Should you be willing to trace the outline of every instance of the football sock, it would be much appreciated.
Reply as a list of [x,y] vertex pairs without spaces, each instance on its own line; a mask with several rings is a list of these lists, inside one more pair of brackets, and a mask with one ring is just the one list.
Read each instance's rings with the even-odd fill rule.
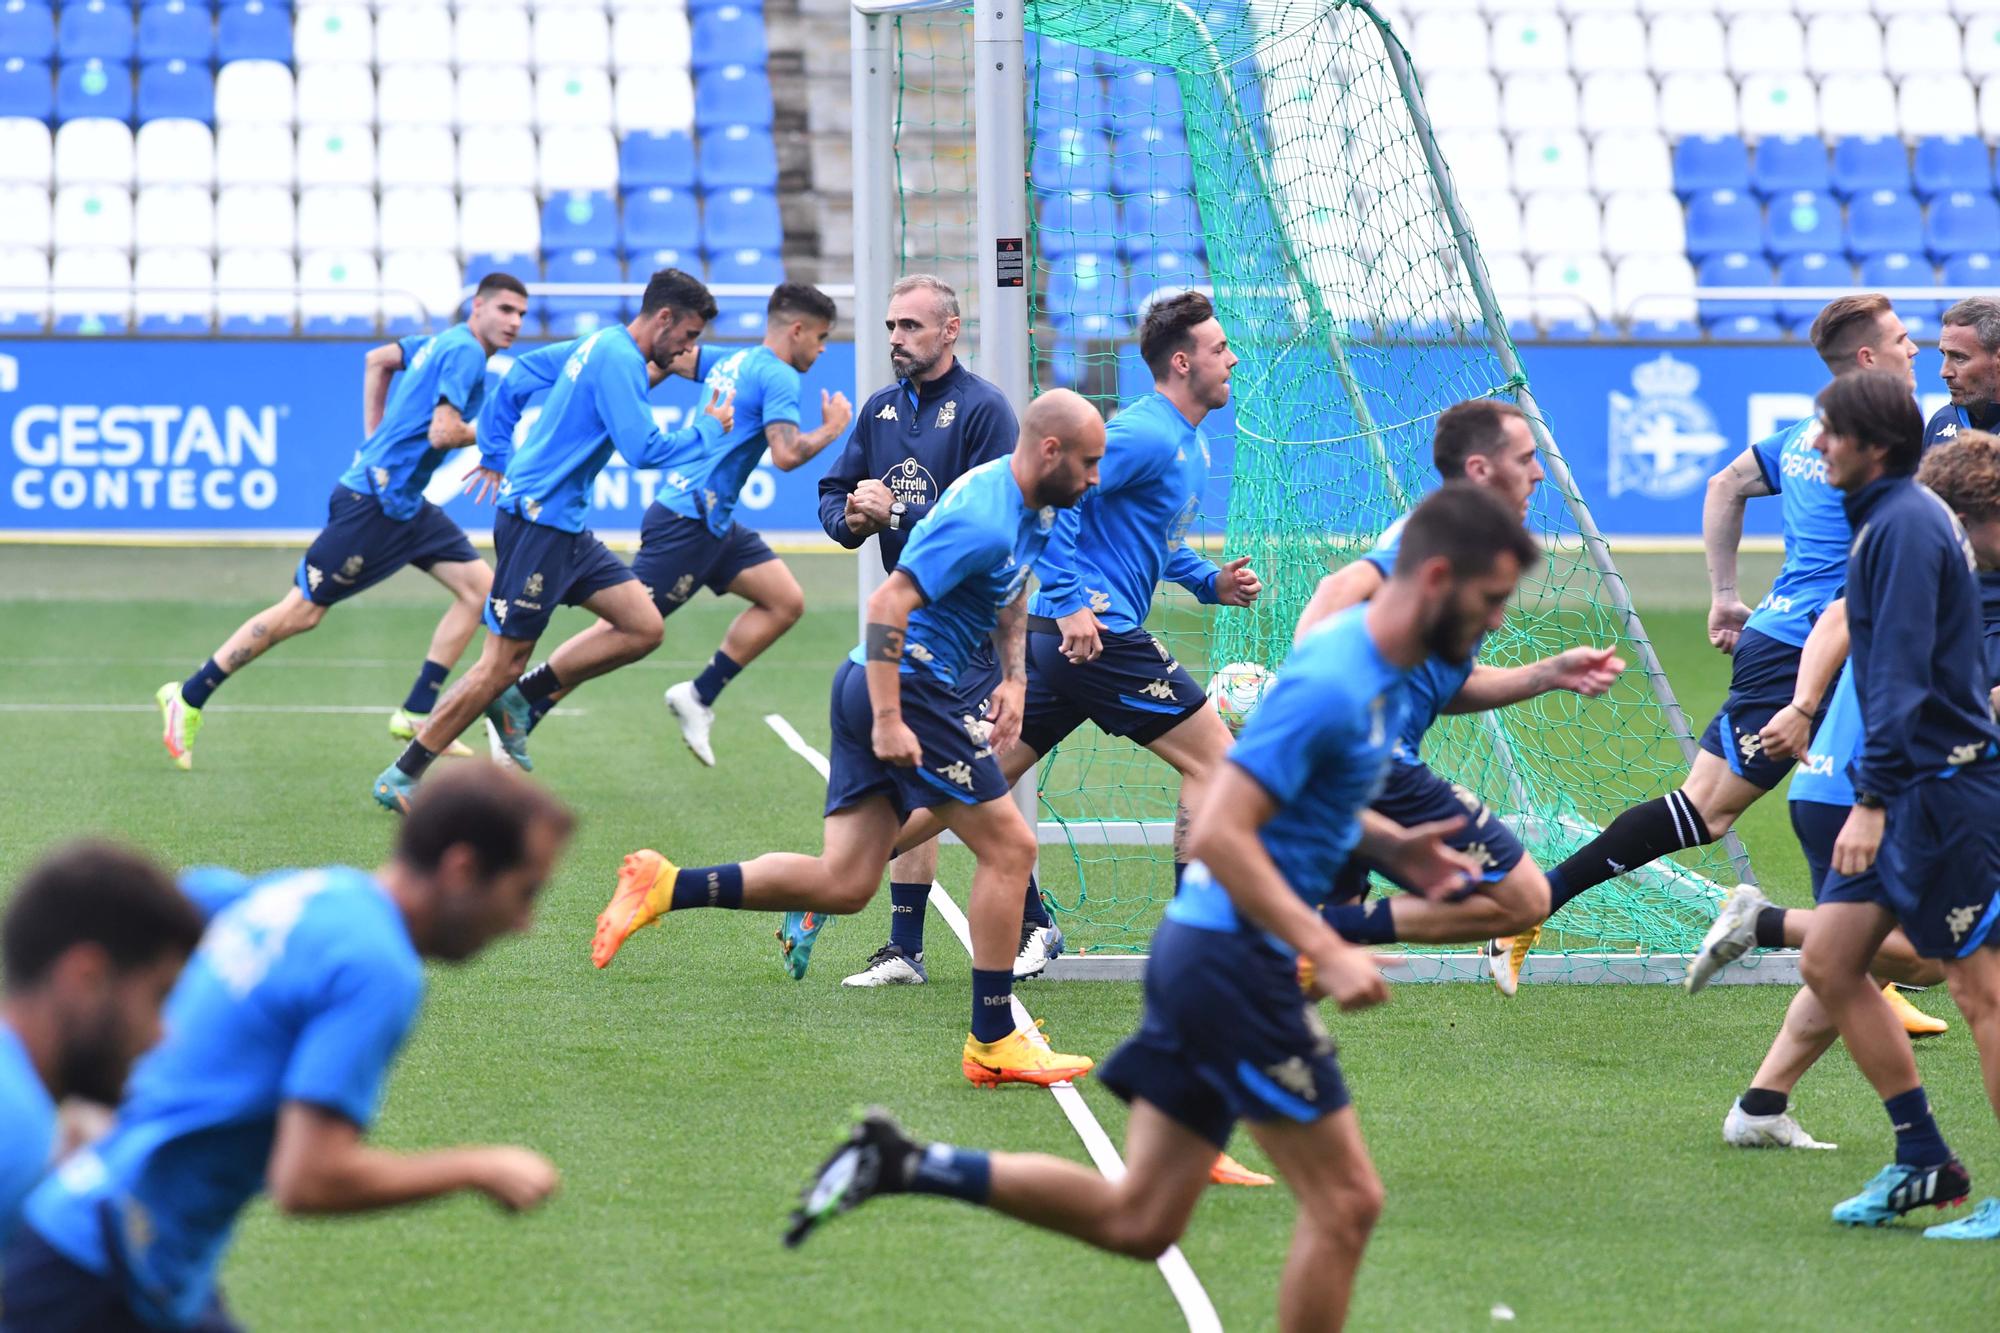
[[1788,1095],[1783,1092],[1751,1087],[1738,1099],[1740,1107],[1746,1115],[1763,1117],[1782,1114],[1788,1107]]
[[396,768],[412,779],[420,779],[437,756],[436,752],[429,750],[418,740],[413,739],[396,762]]
[[679,869],[673,886],[670,911],[701,907],[735,910],[742,908],[743,890],[743,874],[740,862],[708,867]]
[[211,657],[192,675],[181,686],[182,698],[186,706],[196,709],[204,707],[213,691],[226,681],[227,675]]
[[1883,1101],[1896,1135],[1896,1164],[1904,1166],[1921,1168],[1941,1164],[1953,1156],[1935,1124],[1923,1086],[1919,1085],[1908,1091]]
[[1173,871],[1175,891],[1177,895],[1181,887],[1188,863],[1177,859],[1173,864]]
[[892,882],[890,888],[892,918],[890,942],[914,958],[923,951],[924,929],[929,889],[928,884]]
[[1397,937],[1389,898],[1380,898],[1369,902],[1329,905],[1322,909],[1322,915],[1336,931],[1352,944],[1387,944],[1396,942]]
[[542,719],[556,708],[556,700],[553,696],[530,702],[530,712],[529,731],[532,732]]
[[1052,925],[1052,919],[1041,896],[1036,877],[1031,874],[1024,901],[1024,921],[1030,925],[1040,927]]
[[1684,793],[1678,790],[1621,812],[1598,837],[1548,873],[1552,892],[1551,914],[1585,891],[1672,852],[1707,844],[1713,840],[1698,810]]
[[1759,911],[1755,921],[1755,942],[1758,947],[1775,948],[1784,946],[1784,927],[1787,909],[1780,907],[1767,907]]
[[448,665],[425,659],[404,704],[404,711],[417,715],[428,715],[436,704],[441,687],[451,669]]
[[1011,1004],[1013,976],[1011,967],[995,970],[973,969],[973,999],[972,1036],[977,1042],[990,1043],[1004,1038],[1014,1031],[1016,1026]]
[[516,684],[522,695],[531,704],[548,700],[551,695],[563,688],[550,662],[545,662],[522,675]]
[[933,1143],[910,1152],[901,1172],[901,1189],[908,1192],[953,1198],[976,1204],[985,1204],[991,1192],[991,1167],[988,1153],[940,1143]]
[[710,706],[723,690],[743,668],[723,652],[718,650],[710,663],[693,681],[694,692],[704,706]]

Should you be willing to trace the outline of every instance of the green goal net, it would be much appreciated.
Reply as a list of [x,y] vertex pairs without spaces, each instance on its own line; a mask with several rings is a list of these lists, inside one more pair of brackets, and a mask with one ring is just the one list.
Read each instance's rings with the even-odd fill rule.
[[[1210,420],[1215,476],[1198,542],[1252,559],[1268,590],[1255,609],[1210,611],[1173,587],[1161,590],[1152,628],[1198,678],[1234,661],[1277,666],[1318,577],[1359,555],[1434,483],[1429,444],[1436,415],[1466,397],[1520,398],[1528,387],[1503,330],[1490,328],[1450,201],[1427,152],[1428,128],[1399,80],[1394,37],[1367,7],[1330,0],[1034,0],[1028,5],[1027,132],[1036,385],[1069,384],[1112,411],[1150,387],[1135,349],[1136,320],[1154,294],[1198,286],[1211,291],[1238,357],[1231,410]],[[1620,810],[1676,785],[1685,733],[1614,574],[1591,559],[1586,511],[1543,433],[1550,474],[1529,516],[1549,554],[1484,652],[1495,665],[1523,663],[1577,644],[1619,645],[1633,666],[1602,700],[1557,693],[1485,718],[1445,718],[1428,737],[1424,758],[1505,818],[1545,868],[1566,857]],[[1090,950],[1141,950],[1170,892],[1176,775],[1149,753],[1086,728],[1048,757],[1041,770],[1043,882],[1074,942]],[[977,202],[971,189],[971,21],[960,13],[904,15],[895,40],[902,80],[896,127],[902,268],[971,279]],[[1605,884],[1558,914],[1539,947],[1571,955],[1579,974],[1593,955],[1688,952],[1700,939],[1721,885],[1740,877],[1718,847]]]

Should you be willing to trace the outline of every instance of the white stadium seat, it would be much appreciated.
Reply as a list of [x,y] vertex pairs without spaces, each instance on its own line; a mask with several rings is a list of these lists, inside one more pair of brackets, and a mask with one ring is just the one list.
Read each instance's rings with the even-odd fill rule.
[[276,61],[242,60],[223,64],[216,77],[215,94],[216,123],[219,127],[273,123],[289,125],[293,114],[295,94],[292,70],[287,66]]
[[1833,74],[1878,73],[1883,69],[1883,34],[1874,17],[1866,13],[1831,14],[1821,13],[1811,19],[1807,31],[1807,69],[1818,78]]
[[1803,72],[1806,67],[1804,34],[1798,19],[1789,13],[1758,13],[1740,16],[1731,21],[1727,30],[1728,63],[1730,71],[1738,76],[1763,73],[1789,75]]
[[214,264],[204,249],[178,249],[147,249],[139,252],[134,269],[134,299],[137,318],[157,315],[212,319],[215,305],[213,292]]
[[385,67],[379,75],[377,96],[378,118],[383,127],[410,125],[450,127],[456,124],[456,83],[450,67],[441,64],[411,65]]
[[456,141],[450,130],[440,126],[397,125],[382,130],[378,150],[377,180],[385,191],[394,187],[441,184],[456,181]]
[[1634,255],[1619,261],[1613,281],[1617,316],[1654,321],[1695,321],[1698,311],[1692,293],[1697,283],[1691,264],[1683,255]]
[[1437,136],[1440,151],[1448,165],[1455,188],[1462,192],[1476,192],[1510,189],[1509,150],[1506,138],[1496,130],[1440,132]]
[[1594,253],[1544,256],[1533,264],[1532,277],[1535,317],[1545,321],[1567,321],[1594,315],[1599,318],[1610,318],[1614,309],[1610,270],[1602,256]]
[[2000,72],[2000,3],[1994,3],[1992,7],[1969,17],[1964,30],[1963,62],[1966,72],[1975,80]]
[[132,269],[130,260],[122,248],[80,247],[57,250],[51,272],[53,314],[59,319],[66,315],[100,315],[128,311],[131,304]]
[[100,118],[84,118],[64,122],[54,135],[54,174],[57,185],[103,183],[129,187],[134,179],[134,145],[132,131],[123,121]]
[[298,247],[301,252],[326,249],[352,249],[373,251],[378,245],[378,216],[374,195],[368,188],[336,186],[301,189],[298,206]]
[[463,72],[469,67],[486,66],[514,67],[525,72],[533,57],[530,21],[524,9],[475,9],[461,8],[455,16],[452,47],[454,64]]
[[239,316],[294,318],[297,308],[297,270],[289,250],[263,249],[223,250],[217,266],[218,316],[223,319]]
[[1608,195],[1603,202],[1603,221],[1604,249],[1614,260],[1631,255],[1662,254],[1681,255],[1685,253],[1685,220],[1679,201],[1669,188],[1629,190]]
[[1975,132],[1978,116],[1973,87],[1964,79],[1940,79],[1913,76],[1903,80],[1898,101],[1898,124],[1905,137],[1969,135]]
[[297,10],[294,28],[294,62],[301,67],[322,63],[369,63],[374,57],[373,19],[366,6],[359,4],[307,4]]
[[1982,84],[1979,97],[1979,133],[1989,140],[2000,139],[2000,74],[1988,78]]
[[415,316],[436,322],[449,319],[457,303],[462,276],[455,254],[448,247],[438,251],[412,250],[392,250],[384,256],[381,267],[382,305],[384,317]]
[[301,127],[374,121],[376,117],[375,78],[366,64],[319,64],[302,66],[297,76],[295,100],[297,122]]
[[1509,133],[1570,130],[1579,127],[1577,86],[1567,73],[1554,74],[1517,74],[1504,80],[1501,122]]
[[375,179],[374,135],[367,125],[357,123],[348,125],[323,125],[301,128],[298,139],[298,182],[301,188],[323,185],[370,186]]
[[1516,191],[1524,194],[1535,191],[1553,189],[1582,189],[1588,187],[1588,151],[1581,135],[1573,132],[1520,135],[1514,142],[1512,165],[1512,182]]
[[1531,318],[1533,308],[1531,272],[1525,259],[1516,253],[1483,254],[1492,290],[1505,316],[1511,319]]
[[537,149],[535,137],[529,130],[519,127],[466,128],[459,136],[457,181],[460,187],[466,189],[505,188],[532,189],[536,181]]
[[686,14],[678,8],[650,6],[620,11],[613,20],[612,63],[620,70],[630,67],[687,66],[691,57],[691,30]]
[[1752,74],[1743,80],[1741,95],[1742,130],[1745,136],[1753,140],[1773,136],[1803,136],[1819,134],[1820,129],[1817,93],[1814,83],[1802,74],[1766,74]]
[[1574,42],[1575,21],[1580,17],[1608,14],[1630,14],[1637,10],[1636,0],[1559,0],[1558,9],[1572,20],[1572,37]]
[[137,181],[140,186],[175,184],[194,184],[212,188],[216,178],[215,135],[205,123],[186,119],[161,119],[147,122],[140,127],[135,139]]
[[394,0],[378,8],[375,20],[375,61],[384,68],[406,65],[425,65],[435,62],[452,51],[453,33],[451,12],[446,6],[411,3],[406,0]]
[[1579,74],[1619,71],[1646,71],[1646,30],[1643,20],[1628,7],[1617,11],[1591,13],[1574,18],[1571,25],[1570,44],[1572,65]]
[[61,186],[56,193],[52,217],[58,245],[86,248],[131,249],[134,238],[134,222],[131,192],[124,186],[98,185]]
[[617,141],[608,129],[552,128],[541,134],[538,188],[545,195],[559,191],[578,190],[617,190],[619,174]]
[[[1940,14],[1896,16],[1885,25],[1883,48],[1886,71],[1893,77],[1916,76],[1935,78],[1956,63],[1962,39],[1958,25],[1949,17]],[[1964,49],[1969,56],[1973,42],[1967,39]]]
[[1642,72],[1601,72],[1584,77],[1578,122],[1594,136],[1609,132],[1632,130],[1656,131],[1661,123],[1657,89],[1650,75]]
[[380,308],[378,266],[372,251],[364,249],[330,249],[309,251],[302,256],[299,268],[301,286],[306,289],[300,294],[300,313],[305,320],[320,316],[374,320]]
[[1590,184],[1601,196],[1623,190],[1671,190],[1673,183],[1671,156],[1664,136],[1653,132],[1615,132],[1597,136],[1591,143]]
[[1503,189],[1464,193],[1460,196],[1461,204],[1482,252],[1519,252],[1522,248],[1521,207],[1513,191]]
[[281,249],[289,253],[296,244],[296,215],[293,197],[289,188],[260,185],[226,186],[218,192],[216,218],[217,250],[225,256],[235,250]]
[[1527,197],[1523,209],[1521,250],[1532,258],[1554,254],[1594,253],[1603,250],[1602,220],[1597,200],[1588,191],[1539,191]]
[[544,66],[536,76],[535,119],[541,127],[607,127],[613,120],[612,82],[602,68],[557,68]]
[[[616,78],[614,120],[617,133],[626,135],[639,131],[691,130],[694,123],[694,88],[686,69],[663,67],[627,68]],[[1479,128],[1490,128],[1494,122],[1489,118]],[[1436,118],[1433,101],[1433,124],[1443,128]],[[1490,76],[1481,76],[1491,88]],[[1497,95],[1493,106],[1497,116]]]
[[1551,9],[1502,10],[1492,16],[1490,31],[1491,69],[1503,76],[1517,73],[1567,71],[1570,64],[1569,36],[1566,23]]
[[467,189],[460,198],[458,250],[463,254],[480,253],[534,253],[540,249],[540,217],[534,194],[528,189]]
[[1691,135],[1737,134],[1741,126],[1735,86],[1728,76],[1720,73],[1683,72],[1666,75],[1661,81],[1661,127],[1671,139]]
[[219,185],[292,185],[296,178],[293,136],[289,128],[279,125],[224,125],[216,137],[216,176]]
[[0,185],[0,249],[30,248],[48,249],[53,235],[50,193],[46,187],[38,185]]
[[1746,14],[1767,13],[1791,14],[1795,7],[1794,0],[1710,0],[1716,10],[1726,19]]
[[458,244],[457,200],[454,193],[448,186],[434,185],[384,189],[380,204],[380,235],[384,249],[450,250]]
[[1649,26],[1649,65],[1655,73],[1663,75],[1680,72],[1718,74],[1727,67],[1725,30],[1714,14],[1705,10],[1697,12],[1681,10],[1660,14]]
[[533,122],[535,109],[533,80],[525,66],[487,66],[461,70],[457,81],[456,102],[456,121],[461,129],[492,126],[530,126]]
[[[0,314],[21,315],[46,319],[49,307],[49,261],[44,247],[30,248],[0,248]],[[0,187],[0,196],[4,196],[5,187]],[[0,221],[0,230],[4,230],[5,223]]]
[[150,187],[139,191],[136,208],[136,236],[142,246],[210,250],[214,248],[216,231],[214,201],[208,189],[199,186],[179,185]]
[[1432,12],[1417,17],[1409,48],[1427,86],[1442,72],[1485,72],[1491,67],[1487,28],[1482,20],[1459,13]]
[[1885,76],[1872,74],[1830,76],[1822,82],[1820,132],[1831,138],[1884,136],[1895,133],[1897,114],[1895,88]]
[[52,140],[48,126],[39,120],[23,117],[0,118],[0,185],[30,183],[47,187],[51,180],[53,159]]
[[594,7],[590,9],[536,12],[532,24],[533,63],[539,67],[588,66],[602,67],[610,63],[610,26],[603,9]]

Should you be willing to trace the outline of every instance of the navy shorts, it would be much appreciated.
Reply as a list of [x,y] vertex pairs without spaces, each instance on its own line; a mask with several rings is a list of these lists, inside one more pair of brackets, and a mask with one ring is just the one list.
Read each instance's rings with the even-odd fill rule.
[[[1732,663],[1730,691],[1721,709],[1700,737],[1701,748],[1725,760],[1736,775],[1767,791],[1776,788],[1795,765],[1795,758],[1773,759],[1764,755],[1760,732],[1773,717],[1792,702],[1803,650],[1751,629],[1741,632]],[[1812,719],[1815,730],[1820,720]]]
[[1871,873],[1876,882],[1873,897],[1859,897],[1858,880],[1829,871],[1819,901],[1874,901],[1892,913],[1920,956],[1938,959],[1962,958],[1987,945],[2000,946],[1995,917],[2000,917],[2000,845],[2000,762],[1990,758],[1913,784],[1888,802],[1883,842]]
[[530,522],[505,509],[496,514],[495,531],[497,566],[483,624],[494,635],[519,640],[536,640],[542,635],[558,605],[579,605],[602,590],[634,579],[633,571],[589,531],[571,532]]
[[403,521],[384,514],[377,497],[337,485],[329,499],[327,523],[306,551],[294,576],[298,590],[316,605],[331,606],[386,579],[409,564],[426,571],[440,563],[478,562],[480,557],[461,528],[437,506],[425,500],[416,515]]
[[1350,1096],[1336,1058],[1335,1044],[1299,986],[1295,960],[1282,954],[1259,934],[1206,930],[1168,919],[1155,931],[1144,981],[1144,1007],[1140,1029],[1097,1068],[1098,1081],[1126,1102],[1144,1101],[1221,1148],[1238,1119],[1312,1123],[1349,1105]]
[[[1436,774],[1426,764],[1391,760],[1385,771],[1383,787],[1369,808],[1405,827],[1462,817],[1466,824],[1445,839],[1446,844],[1481,861],[1485,868],[1477,883],[1453,896],[1456,900],[1505,879],[1528,853],[1516,835],[1486,807],[1477,794]],[[1351,855],[1336,877],[1328,902],[1347,903],[1366,897],[1371,872],[1407,890],[1409,886],[1367,857]]]
[[1038,754],[1046,754],[1087,720],[1105,732],[1145,746],[1208,704],[1202,687],[1157,638],[1145,631],[1103,631],[1101,655],[1087,664],[1074,664],[1061,653],[1062,636],[1052,620],[1031,616],[1026,640],[1027,682],[1023,741]]
[[1856,877],[1837,876],[1832,872],[1833,847],[1852,807],[1821,802],[1793,800],[1789,802],[1791,822],[1808,867],[1815,904],[1838,902],[1861,902],[1886,904],[1879,876],[1874,868]]
[[630,569],[645,586],[664,618],[681,608],[699,585],[721,596],[742,571],[778,558],[758,533],[735,523],[719,538],[702,521],[685,517],[655,501],[646,512],[641,531],[641,544]]
[[901,816],[950,801],[973,805],[1007,797],[1011,789],[983,733],[984,681],[970,681],[960,693],[920,671],[901,675],[901,708],[904,721],[916,735],[922,750],[922,763],[915,767],[894,766],[879,759],[872,749],[873,711],[863,664],[843,660],[834,678],[830,702],[831,749],[825,814],[830,815],[878,795],[889,797]]
[[[158,1325],[142,1320],[131,1308],[123,1285],[113,1277],[91,1272],[68,1259],[28,1226],[16,1230],[6,1254],[4,1282],[0,1282],[0,1333],[157,1333]],[[218,1292],[192,1324],[178,1326],[192,1333],[240,1333],[240,1326],[230,1318]]]

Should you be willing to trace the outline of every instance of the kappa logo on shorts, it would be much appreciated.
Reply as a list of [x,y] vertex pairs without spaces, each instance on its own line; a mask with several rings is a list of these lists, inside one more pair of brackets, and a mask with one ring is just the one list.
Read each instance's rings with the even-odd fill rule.
[[973,786],[973,772],[971,766],[963,761],[956,761],[939,769],[938,775],[968,790]]
[[322,570],[310,564],[306,564],[306,572],[309,589],[316,591],[324,577]]
[[544,583],[543,573],[533,572],[528,577],[523,586],[523,593],[526,598],[539,598],[542,592]]
[[1173,685],[1170,681],[1163,679],[1157,679],[1150,682],[1138,691],[1142,695],[1165,701],[1172,701],[1176,697]]
[[1483,867],[1492,868],[1496,863],[1496,859],[1486,844],[1482,842],[1470,843],[1461,850]]
[[1317,1087],[1310,1065],[1301,1057],[1293,1056],[1276,1065],[1267,1067],[1264,1071],[1272,1080],[1288,1091],[1309,1102],[1317,1100]]
[[667,595],[669,601],[677,603],[684,602],[690,595],[694,585],[695,575],[684,573],[677,578]]
[[1982,914],[1984,904],[1976,906],[1963,906],[1951,909],[1946,915],[1946,924],[1951,933],[1954,943],[1959,942],[1974,926]]
[[1744,762],[1754,762],[1763,751],[1763,742],[1760,734],[1745,732],[1738,735],[1737,743]]
[[946,402],[940,409],[935,424],[935,429],[943,430],[949,427],[955,419],[957,405],[955,399]]
[[496,621],[504,625],[508,609],[508,602],[503,598],[492,598],[490,604],[492,613]]

